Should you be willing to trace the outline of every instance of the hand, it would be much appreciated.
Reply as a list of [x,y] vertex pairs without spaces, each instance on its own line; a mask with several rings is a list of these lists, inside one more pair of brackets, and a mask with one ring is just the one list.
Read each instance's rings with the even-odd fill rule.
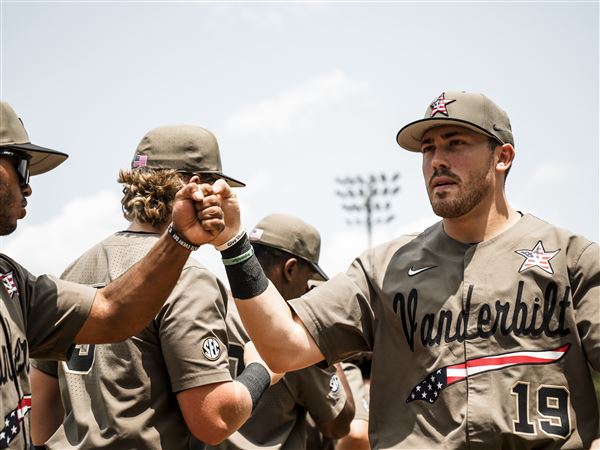
[[241,228],[240,206],[236,195],[228,184],[224,180],[219,179],[212,186],[214,194],[218,196],[220,200],[220,205],[224,215],[224,222],[225,228],[221,234],[211,242],[215,247],[225,243],[236,235]]
[[212,186],[208,184],[199,184],[199,177],[195,176],[190,179],[190,182],[177,192],[174,203],[172,216],[173,220],[173,226],[178,233],[187,241],[195,245],[200,245],[211,242],[222,232],[225,227],[223,211],[220,206],[220,197],[214,194]]
[[596,438],[591,444],[590,449],[600,449],[600,438]]
[[267,370],[271,378],[271,385],[275,384],[286,374],[272,372],[268,366],[263,360],[260,356],[254,345],[252,341],[250,341],[245,344],[244,351],[244,363],[246,367],[253,362],[257,362],[264,366]]

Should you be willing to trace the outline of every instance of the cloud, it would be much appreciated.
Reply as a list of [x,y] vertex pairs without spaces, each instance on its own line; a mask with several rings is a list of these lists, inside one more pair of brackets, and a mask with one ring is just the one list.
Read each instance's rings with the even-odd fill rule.
[[363,88],[363,84],[353,80],[340,70],[336,70],[320,76],[293,87],[273,98],[263,100],[251,105],[247,105],[232,113],[227,122],[227,127],[233,131],[252,132],[256,131],[263,132],[284,132],[308,121],[308,117],[312,117],[313,113],[344,98],[357,92]]
[[568,172],[568,168],[556,161],[547,161],[542,164],[534,169],[531,175],[530,182],[531,186],[536,185],[539,183],[543,183],[551,181],[557,181],[565,177]]
[[[511,197],[516,205],[534,205],[539,204],[540,200],[544,198],[556,202],[557,197],[562,189],[561,181],[567,179],[567,174],[578,172],[574,166],[556,161],[548,160],[533,168],[528,172],[528,176],[523,179],[521,183],[508,183],[507,190],[512,193]],[[540,187],[545,187],[545,189],[540,189]]]
[[121,213],[120,206],[120,198],[116,193],[108,191],[102,191],[92,196],[75,198],[63,206],[58,215],[43,223],[34,225],[20,222],[14,234],[4,240],[2,247],[2,251],[24,266],[29,271],[36,275],[46,273],[59,276],[67,265],[91,246],[115,231],[125,229],[127,224]]

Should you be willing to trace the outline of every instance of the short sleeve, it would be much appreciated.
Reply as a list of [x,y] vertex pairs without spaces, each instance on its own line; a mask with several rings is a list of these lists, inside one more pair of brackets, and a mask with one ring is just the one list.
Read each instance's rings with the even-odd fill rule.
[[231,380],[229,368],[227,347],[228,343],[225,321],[226,317],[226,292],[224,286],[206,269],[193,266],[185,267],[178,283],[157,318],[160,343],[164,359],[169,375],[173,392],[177,392],[199,386]]
[[36,278],[31,276],[26,280],[27,300],[26,304],[27,312],[27,337],[30,348],[30,354],[31,358],[50,359],[64,359],[68,350],[74,342],[75,337],[83,325],[89,314],[96,292],[95,288],[57,279],[51,276],[44,275]]
[[299,384],[297,402],[304,406],[316,422],[323,422],[332,420],[336,418],[342,410],[346,402],[346,394],[333,366],[325,369],[320,368],[315,366],[311,366],[294,373],[294,376],[298,376],[297,384]]
[[570,271],[573,305],[576,316],[578,333],[588,360],[590,364],[596,371],[600,371],[600,279],[599,246],[595,242],[586,246]]
[[31,359],[31,365],[42,372],[53,377],[58,378],[58,361],[45,360]]
[[356,259],[345,274],[339,274],[321,285],[313,289],[303,296],[289,302],[294,312],[298,315],[313,338],[329,364],[340,361],[354,354],[364,351],[370,351],[373,341],[373,333],[374,313],[369,301],[369,292],[365,273],[360,259]]

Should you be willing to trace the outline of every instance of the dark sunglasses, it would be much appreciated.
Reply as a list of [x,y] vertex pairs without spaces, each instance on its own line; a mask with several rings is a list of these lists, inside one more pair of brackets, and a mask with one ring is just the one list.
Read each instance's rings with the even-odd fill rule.
[[29,164],[30,156],[26,154],[19,153],[8,150],[0,150],[0,156],[7,156],[12,158],[16,162],[15,167],[19,177],[21,186],[29,184],[30,175],[29,168]]

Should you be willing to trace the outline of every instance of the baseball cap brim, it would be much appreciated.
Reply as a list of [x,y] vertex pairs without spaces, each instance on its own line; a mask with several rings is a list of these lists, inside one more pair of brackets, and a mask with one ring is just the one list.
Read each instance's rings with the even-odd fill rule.
[[308,263],[313,269],[315,273],[315,279],[322,281],[327,281],[329,278],[321,267],[317,264],[304,257],[291,252],[290,250],[279,245],[275,245],[272,243],[267,243],[259,239],[253,238],[252,233],[249,237],[250,242],[256,244],[274,248],[286,252],[294,257],[299,258]]
[[326,281],[329,279],[328,277],[323,270],[319,265],[305,259],[313,268],[315,271],[315,279],[322,281]]
[[203,174],[209,174],[215,177],[215,178],[219,178],[223,179],[232,187],[244,187],[247,185],[241,181],[238,180],[217,171],[200,171],[194,173]]
[[29,163],[29,167],[30,175],[38,175],[49,171],[55,168],[66,160],[69,156],[65,153],[28,143],[21,143],[19,144],[11,144],[3,147],[14,149],[25,152],[31,156]]
[[421,142],[425,133],[432,128],[447,125],[455,125],[462,126],[476,132],[493,138],[502,143],[500,139],[482,128],[470,122],[461,119],[451,118],[425,118],[410,123],[401,128],[396,137],[397,143],[404,149],[415,152],[421,152]]

